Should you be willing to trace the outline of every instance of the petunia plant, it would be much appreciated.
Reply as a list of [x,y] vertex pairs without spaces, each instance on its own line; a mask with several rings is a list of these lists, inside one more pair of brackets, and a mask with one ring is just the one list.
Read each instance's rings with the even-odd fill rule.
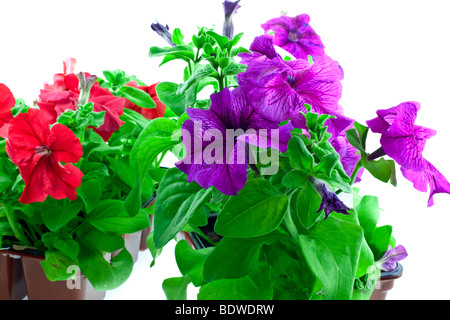
[[[178,158],[173,168],[169,168],[158,185],[154,216],[154,231],[147,239],[155,259],[168,242],[184,233],[186,240],[177,241],[175,255],[181,276],[164,280],[163,287],[168,299],[185,299],[188,284],[199,288],[197,299],[369,299],[381,272],[397,269],[397,263],[407,256],[406,248],[397,244],[390,225],[379,226],[380,210],[377,196],[359,194],[358,184],[367,173],[382,181],[396,186],[398,164],[404,177],[414,183],[414,187],[420,191],[430,190],[429,206],[435,193],[450,193],[450,182],[422,156],[426,140],[434,135],[435,131],[415,124],[419,103],[405,102],[396,107],[376,111],[377,117],[362,124],[345,114],[340,102],[344,72],[340,64],[326,54],[322,41],[310,25],[310,16],[303,14],[295,17],[281,16],[262,24],[263,34],[256,36],[248,49],[238,45],[243,33],[234,34],[232,18],[239,8],[239,2],[226,0],[224,4],[225,20],[222,35],[204,26],[188,40],[177,27],[172,34],[167,25],[153,24],[153,28],[170,46],[150,48],[150,58],[162,57],[161,69],[174,60],[186,61],[182,83],[162,82],[155,87],[158,97],[169,109],[166,115],[172,119],[155,119],[151,128],[139,135],[141,151],[145,150],[149,162],[171,149]],[[367,138],[370,133],[380,134],[380,148],[375,151],[365,149]]]
[[73,275],[73,266],[77,266],[97,290],[106,290],[116,288],[126,281],[133,268],[133,258],[125,246],[123,235],[138,232],[150,226],[149,212],[143,208],[147,200],[151,199],[163,173],[159,171],[158,159],[152,163],[145,163],[147,170],[146,174],[139,175],[142,163],[134,147],[141,132],[150,124],[152,119],[164,116],[165,107],[156,96],[155,89],[156,84],[148,85],[120,70],[104,71],[103,79],[85,72],[74,73],[76,60],[71,58],[64,61],[64,72],[55,74],[53,84],[45,84],[33,106],[29,106],[21,99],[17,99],[5,84],[0,84],[0,125],[1,129],[0,154],[0,247],[17,253],[24,252],[43,257],[42,266],[48,279],[52,281],[66,280]]

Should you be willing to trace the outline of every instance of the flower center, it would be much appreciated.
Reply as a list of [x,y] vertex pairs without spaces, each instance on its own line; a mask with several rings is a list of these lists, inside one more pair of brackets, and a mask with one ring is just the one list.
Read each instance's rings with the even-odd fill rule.
[[301,34],[294,30],[295,31],[290,31],[289,34],[289,41],[296,42],[298,42],[300,40],[302,35]]
[[35,153],[39,155],[40,156],[48,156],[52,153],[50,148],[48,146],[42,145],[44,146],[37,146],[35,149]]

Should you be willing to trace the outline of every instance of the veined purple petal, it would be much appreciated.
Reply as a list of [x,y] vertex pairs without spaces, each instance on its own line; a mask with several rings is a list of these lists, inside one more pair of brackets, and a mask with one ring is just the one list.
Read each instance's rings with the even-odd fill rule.
[[253,53],[242,53],[237,56],[243,59],[241,63],[248,65],[252,61],[257,58],[264,56],[269,59],[273,59],[278,57],[281,58],[279,54],[276,51],[274,47],[273,36],[265,34],[260,36],[255,37],[249,49]]
[[392,249],[390,245],[389,248],[385,253],[381,259],[376,262],[376,263],[380,268],[383,271],[391,271],[395,270],[396,267],[398,262],[404,260],[408,255],[405,248],[401,245],[397,245],[396,247]]
[[428,208],[434,204],[433,195],[440,193],[445,193],[450,194],[450,184],[446,178],[429,162],[424,158],[424,163],[423,170],[418,171],[414,171],[405,167],[401,167],[401,171],[404,177],[408,180],[412,182],[415,189],[419,191],[424,192],[430,191],[428,202]]
[[377,110],[378,117],[372,120],[367,122],[370,128],[377,132],[382,133],[380,141],[382,147],[385,153],[396,161],[400,165],[415,171],[419,171],[423,169],[424,162],[422,154],[424,148],[427,140],[436,134],[435,130],[416,125],[415,122],[420,105],[415,102],[405,102],[396,107],[385,110]]
[[280,16],[282,17],[272,19],[263,24],[262,27],[266,33],[270,31],[274,31],[274,43],[292,54],[296,59],[308,59],[308,55],[315,57],[321,56],[324,52],[324,46],[320,38],[309,24],[310,18],[306,13],[295,17]]
[[[356,166],[356,164],[360,159],[361,155],[359,154],[357,149],[350,144],[347,139],[346,139],[345,132],[340,135],[336,137],[332,137],[329,141],[339,155],[342,164],[345,171],[350,178]],[[364,171],[363,169],[360,169],[355,180],[355,183],[361,181],[361,177]]]

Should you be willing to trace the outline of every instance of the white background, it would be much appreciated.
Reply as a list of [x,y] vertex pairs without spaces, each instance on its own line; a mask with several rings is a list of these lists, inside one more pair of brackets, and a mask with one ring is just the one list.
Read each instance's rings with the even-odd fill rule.
[[[450,67],[450,25],[448,0],[421,1],[405,0],[351,1],[322,0],[306,1],[270,1],[242,0],[240,9],[234,19],[236,32],[246,32],[241,45],[248,46],[255,36],[262,34],[261,24],[285,11],[290,16],[308,12],[311,18],[311,25],[321,37],[328,55],[340,62],[345,72],[341,103],[347,115],[362,123],[374,117],[377,109],[389,108],[405,101],[419,101],[422,105],[416,123],[438,130],[438,134],[428,142],[423,155],[450,179],[449,143],[450,133],[449,117]],[[197,26],[215,27],[221,33],[223,16],[222,0],[161,1],[151,0],[107,1],[103,0],[53,1],[48,0],[32,1],[0,1],[0,81],[10,87],[16,98],[23,98],[30,104],[36,99],[44,82],[52,82],[53,73],[62,72],[62,61],[67,57],[75,57],[78,61],[76,71],[84,71],[101,76],[101,72],[118,68],[135,75],[149,84],[159,81],[181,82],[181,64],[170,63],[158,69],[160,59],[147,57],[149,46],[165,46],[164,41],[151,31],[150,24],[157,20],[173,29],[178,26],[187,38],[191,37]],[[428,194],[417,192],[398,170],[398,184],[396,188],[373,179],[366,173],[359,185],[362,194],[378,195],[383,212],[380,224],[392,224],[397,242],[405,246],[410,256],[403,262],[404,274],[389,294],[389,299],[449,299],[450,280],[448,276],[450,233],[450,195],[435,195],[435,206],[427,209]],[[173,257],[173,242],[152,269],[148,269],[151,259],[147,251],[142,253],[131,278],[125,285],[107,294],[107,299],[165,299],[161,286],[163,278],[179,275]],[[377,148],[378,136],[371,134],[370,148]]]

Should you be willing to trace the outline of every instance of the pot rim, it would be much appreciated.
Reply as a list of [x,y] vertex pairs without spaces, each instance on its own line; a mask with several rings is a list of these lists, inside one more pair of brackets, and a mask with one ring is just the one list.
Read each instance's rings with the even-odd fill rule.
[[403,273],[403,266],[399,263],[397,263],[397,266],[394,270],[390,271],[382,271],[380,276],[381,280],[385,280],[396,279],[401,277]]

